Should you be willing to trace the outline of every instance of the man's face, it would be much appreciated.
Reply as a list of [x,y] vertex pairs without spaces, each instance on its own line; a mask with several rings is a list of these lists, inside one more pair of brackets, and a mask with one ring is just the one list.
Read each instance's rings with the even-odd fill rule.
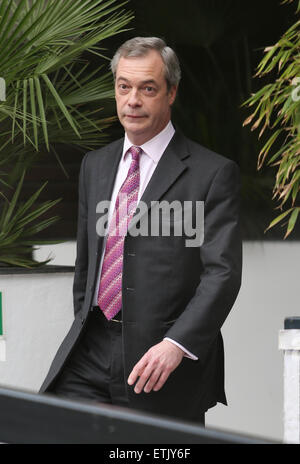
[[171,106],[175,99],[177,87],[173,86],[168,92],[164,71],[164,63],[159,53],[152,49],[145,57],[121,57],[116,70],[115,93],[118,117],[126,132],[131,142],[136,145],[141,145],[155,136],[165,127],[170,119],[171,113]]

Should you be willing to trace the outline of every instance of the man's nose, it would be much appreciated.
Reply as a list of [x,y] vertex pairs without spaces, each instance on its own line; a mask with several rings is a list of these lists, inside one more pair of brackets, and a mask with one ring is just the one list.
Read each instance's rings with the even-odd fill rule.
[[128,105],[131,107],[133,107],[140,106],[141,104],[140,97],[139,93],[137,89],[132,89],[129,95],[128,101]]

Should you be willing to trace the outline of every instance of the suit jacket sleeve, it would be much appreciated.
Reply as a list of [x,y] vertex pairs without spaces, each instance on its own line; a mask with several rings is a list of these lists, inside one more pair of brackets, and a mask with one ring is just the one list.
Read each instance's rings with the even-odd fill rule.
[[241,280],[242,256],[242,245],[239,220],[240,198],[240,175],[238,165],[229,159],[216,173],[210,186],[204,205],[204,240],[200,250],[200,256],[203,266],[203,271],[194,295],[179,317],[165,335],[179,343],[199,358],[200,362],[205,362],[211,346],[218,335],[219,331],[234,303],[240,288]]
[[74,311],[75,315],[80,311],[85,297],[88,266],[88,248],[87,225],[87,204],[85,184],[85,166],[87,155],[87,153],[82,161],[80,169],[79,178],[78,216],[77,233],[77,253],[75,265],[75,272],[73,284],[73,295]]

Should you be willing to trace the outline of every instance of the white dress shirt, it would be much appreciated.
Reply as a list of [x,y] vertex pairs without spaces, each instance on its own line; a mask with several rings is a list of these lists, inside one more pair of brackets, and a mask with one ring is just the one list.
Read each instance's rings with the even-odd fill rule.
[[[143,151],[140,157],[140,183],[138,197],[138,201],[139,201],[160,159],[168,145],[174,134],[175,130],[170,120],[166,127],[158,134],[153,138],[140,146]],[[128,171],[131,163],[131,157],[128,151],[133,144],[125,133],[122,157],[119,163],[112,194],[108,215],[108,223],[106,231],[108,231],[110,221],[112,217],[117,196],[120,189],[127,176]],[[98,272],[97,283],[94,294],[93,305],[97,307],[98,291],[100,282],[101,272],[103,261],[107,235],[104,238],[103,251]],[[164,337],[179,347],[184,351],[186,356],[196,361],[198,358],[187,350],[181,345],[175,341],[167,337]]]

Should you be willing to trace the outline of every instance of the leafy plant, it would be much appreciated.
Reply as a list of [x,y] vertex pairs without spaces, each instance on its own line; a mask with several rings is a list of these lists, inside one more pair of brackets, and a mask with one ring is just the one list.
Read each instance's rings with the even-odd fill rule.
[[[61,144],[72,145],[85,149],[91,149],[108,141],[105,130],[115,118],[104,109],[106,105],[114,96],[111,74],[105,70],[103,63],[94,68],[88,58],[96,55],[98,63],[107,59],[104,55],[105,50],[101,44],[107,38],[127,30],[125,27],[132,18],[132,14],[122,9],[126,2],[119,2],[115,0],[47,0],[1,0],[0,5],[0,76],[6,80],[6,100],[0,103],[0,183],[1,187],[0,198],[1,216],[0,225],[0,261],[22,266],[34,266],[39,265],[32,259],[23,259],[24,246],[28,247],[36,241],[26,239],[54,222],[54,218],[26,228],[33,219],[37,219],[58,201],[52,201],[37,205],[38,197],[45,184],[22,205],[18,206],[20,189],[23,184],[24,173],[44,151],[52,152],[63,169],[56,145]],[[16,188],[13,195],[11,187]],[[21,237],[26,237],[25,243]]]
[[35,203],[40,193],[47,183],[45,183],[25,202],[19,202],[19,197],[24,178],[25,172],[24,171],[10,202],[5,203],[0,216],[0,263],[25,267],[36,267],[48,263],[50,259],[40,262],[36,262],[32,259],[31,255],[35,245],[54,243],[59,243],[59,241],[53,241],[51,242],[42,240],[32,239],[37,233],[57,221],[58,217],[56,216],[49,219],[45,219],[35,224],[31,224],[35,221],[45,212],[61,200],[60,199],[43,203],[33,211],[29,211]]
[[[300,98],[298,94],[300,78],[300,64],[299,60],[300,42],[300,20],[297,20],[278,41],[275,45],[265,48],[266,54],[258,65],[256,76],[262,77],[275,72],[275,80],[265,85],[244,103],[249,107],[255,107],[254,112],[244,121],[245,125],[252,123],[252,130],[260,128],[259,139],[267,129],[271,132],[259,154],[257,166],[258,170],[265,164],[276,167],[277,171],[273,191],[273,198],[280,202],[278,209],[286,209],[272,221],[266,230],[274,226],[284,219],[289,217],[284,238],[288,236],[294,228],[300,211],[299,197],[300,185]],[[289,3],[295,0],[285,0],[281,3]],[[297,14],[300,10],[300,2],[298,1]]]

